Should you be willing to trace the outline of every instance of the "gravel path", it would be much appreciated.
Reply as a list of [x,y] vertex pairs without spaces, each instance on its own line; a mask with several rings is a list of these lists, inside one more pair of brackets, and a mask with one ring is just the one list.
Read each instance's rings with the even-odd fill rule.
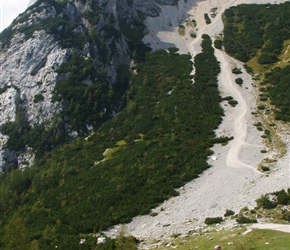
[[[135,217],[130,224],[124,225],[125,231],[129,234],[148,242],[152,242],[156,239],[160,240],[165,239],[175,234],[185,235],[189,232],[203,226],[205,217],[212,217],[223,216],[227,208],[237,212],[246,205],[252,209],[255,205],[255,200],[263,194],[290,187],[289,173],[290,169],[289,153],[275,162],[269,175],[264,174],[256,169],[258,165],[264,158],[274,157],[271,152],[264,154],[260,152],[265,146],[261,137],[262,133],[252,125],[258,121],[251,113],[256,110],[256,103],[257,91],[250,75],[245,72],[242,63],[230,57],[222,51],[216,49],[215,54],[220,63],[221,71],[219,78],[219,86],[222,97],[231,96],[238,101],[237,107],[232,107],[225,102],[221,103],[225,112],[225,116],[221,125],[216,131],[217,136],[234,136],[234,140],[230,141],[226,146],[217,145],[213,147],[214,155],[207,161],[213,166],[204,172],[199,178],[188,183],[183,187],[179,189],[180,195],[167,201],[151,211],[159,214],[154,217],[148,215]],[[179,48],[181,53],[189,53],[193,56],[200,52],[201,34],[208,33],[213,39],[223,31],[223,24],[220,16],[224,10],[231,6],[243,3],[280,3],[286,1],[240,0],[214,0],[200,1],[188,0],[186,4],[180,0],[179,7],[165,6],[160,17],[147,19],[147,24],[151,33],[144,38],[144,43],[150,43],[154,49],[172,47],[172,43]],[[188,18],[194,19],[198,22],[195,28],[197,36],[194,40],[188,35],[182,36],[178,35],[177,27],[180,25],[179,20],[184,20]],[[217,14],[210,25],[206,25],[204,19],[204,13],[209,13],[213,8],[217,8]],[[243,72],[240,76],[244,81],[242,87],[235,83],[236,76],[231,71],[233,67],[241,68]],[[117,236],[121,226],[116,226],[105,233],[109,236]],[[282,140],[286,143],[288,153],[290,148],[290,135],[285,133]],[[166,22],[172,24],[166,26]],[[143,249],[147,248],[144,244]]]

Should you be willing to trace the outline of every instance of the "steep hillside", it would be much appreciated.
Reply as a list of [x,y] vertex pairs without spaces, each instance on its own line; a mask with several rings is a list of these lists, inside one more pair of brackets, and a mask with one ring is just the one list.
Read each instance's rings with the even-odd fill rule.
[[[179,189],[180,195],[171,199],[167,202],[163,203],[152,211],[153,216],[135,217],[132,222],[125,227],[128,233],[141,238],[145,238],[147,242],[151,239],[156,245],[160,244],[154,239],[159,239],[161,243],[168,242],[170,236],[178,234],[185,236],[190,232],[197,230],[204,225],[205,218],[223,216],[227,210],[238,211],[246,206],[253,209],[256,205],[255,200],[260,196],[266,193],[289,188],[289,154],[284,152],[289,152],[289,139],[288,135],[289,125],[273,120],[273,117],[263,117],[270,111],[266,109],[262,110],[256,108],[260,103],[256,101],[259,94],[257,86],[259,82],[255,82],[255,74],[264,74],[265,70],[258,68],[253,75],[247,73],[248,66],[227,55],[221,49],[214,52],[221,63],[221,73],[219,77],[219,88],[224,99],[222,106],[225,111],[225,116],[222,123],[216,131],[217,136],[235,137],[228,144],[213,146],[214,156],[207,161],[214,167],[207,170],[197,179],[187,184],[183,188]],[[159,27],[160,21],[172,17],[173,8],[164,8],[159,18],[148,18],[147,22],[153,26],[149,30],[153,31],[145,37],[147,43],[157,46],[154,41],[158,40],[160,44],[166,48],[170,42],[175,44],[181,51],[190,52],[193,56],[200,51],[200,39],[203,33],[209,33],[213,39],[220,40],[229,39],[223,36],[223,24],[221,18],[224,10],[234,3],[219,1],[213,4],[210,0],[198,3],[189,13],[193,15],[187,18],[191,20],[194,19],[197,24],[189,25],[187,20],[183,25],[185,29],[184,36],[178,35],[178,28],[182,25],[175,22],[175,29],[169,26],[165,27],[166,32],[155,30],[155,27]],[[286,45],[281,52],[280,61],[282,65],[287,65],[289,55]],[[211,23],[207,25],[203,13],[211,13],[214,9],[215,14],[211,16]],[[238,104],[234,108],[227,102],[231,99],[236,100]],[[107,234],[114,235],[120,229],[116,227]],[[288,10],[283,6],[273,5],[273,8]],[[233,73],[234,69],[242,69],[242,74]],[[260,10],[266,9],[267,5],[261,5]],[[196,32],[196,38],[191,37],[192,32]],[[237,84],[237,79],[242,79],[242,84]],[[244,1],[235,1],[236,5]],[[270,68],[276,67],[274,63]],[[248,5],[249,10],[253,7]]]
[[[192,64],[190,55],[177,55],[175,47],[167,51],[158,51],[144,56],[149,49],[140,42],[146,27],[140,22],[138,15],[157,16],[159,7],[152,1],[142,5],[130,4],[135,11],[126,15],[130,8],[110,0],[97,7],[95,2],[80,3],[47,1],[37,1],[3,33],[1,46],[3,53],[1,64],[5,74],[1,91],[3,98],[14,101],[6,103],[15,105],[15,116],[3,121],[1,131],[8,139],[4,146],[4,172],[1,176],[1,235],[5,235],[1,245],[6,248],[16,240],[9,230],[17,220],[22,227],[19,232],[26,236],[19,244],[23,249],[34,243],[42,249],[48,249],[54,245],[68,249],[79,247],[79,233],[89,233],[105,229],[117,223],[127,222],[134,216],[146,213],[160,202],[177,194],[174,189],[199,175],[208,165],[205,158],[213,152],[209,149],[215,141],[214,130],[221,121],[222,110],[219,105],[220,99],[217,87],[217,75],[220,71],[218,63],[213,55],[212,42],[209,36],[204,36],[204,53],[195,59],[200,66],[193,86],[191,76]],[[40,105],[38,112],[46,112],[51,115],[46,117],[28,108]],[[32,157],[28,159],[20,154],[25,148]],[[18,71],[14,70],[16,55],[20,58]],[[206,72],[202,66],[204,59],[211,70]],[[49,46],[58,48],[55,55],[50,53],[53,49],[46,51]],[[10,107],[6,104],[3,115],[6,119]],[[55,112],[44,107],[55,104]],[[11,98],[6,94],[12,91],[15,97]],[[32,164],[22,172],[18,169]],[[129,69],[130,59],[135,60]],[[48,71],[52,78],[48,81]],[[61,61],[52,60],[59,57]],[[84,249],[91,247],[85,244]]]
[[[18,166],[23,168],[31,163],[30,157],[25,157],[28,148],[34,149],[27,156],[37,154],[41,151],[50,149],[76,135],[84,135],[97,128],[106,120],[111,117],[122,109],[125,101],[123,97],[128,85],[129,67],[133,52],[135,61],[141,60],[147,48],[140,41],[145,31],[145,27],[141,21],[142,15],[157,16],[160,8],[154,1],[135,4],[119,1],[40,1],[29,7],[27,11],[18,17],[11,26],[1,33],[1,94],[2,104],[1,124],[6,124],[10,128],[2,130],[1,137],[1,153],[0,161],[2,168],[14,168]],[[158,2],[171,4],[175,2],[167,0]],[[118,72],[122,72],[122,76],[118,77]],[[36,142],[35,138],[44,138]]]
[[[232,6],[243,3],[266,3],[267,1],[231,1],[157,0],[137,1],[94,0],[64,1],[40,0],[34,3],[5,30],[1,34],[1,51],[0,64],[2,72],[0,84],[1,116],[1,157],[0,248],[49,249],[57,247],[61,249],[120,249],[125,240],[127,249],[136,249],[134,238],[124,238],[120,225],[105,232],[109,236],[120,236],[115,240],[108,240],[106,244],[96,246],[96,239],[90,233],[102,232],[115,225],[131,222],[122,228],[125,232],[147,242],[164,239],[174,234],[185,234],[203,225],[206,217],[222,216],[228,209],[237,212],[244,206],[254,207],[256,198],[265,193],[289,188],[289,175],[287,123],[270,122],[265,103],[265,97],[275,105],[274,118],[287,121],[288,113],[287,105],[279,101],[280,95],[287,100],[287,91],[279,92],[287,80],[287,31],[283,36],[273,62],[267,62],[268,73],[264,76],[254,64],[266,65],[260,60],[272,37],[267,29],[275,21],[281,26],[284,21],[278,22],[274,14],[271,19],[262,9],[274,8],[271,13],[283,11],[287,17],[289,5],[254,5],[264,23],[255,52],[246,37],[251,37],[251,10],[253,6],[244,5],[225,10]],[[267,87],[259,98],[258,109],[256,101],[259,83]],[[243,53],[238,53],[234,44],[245,44]],[[271,71],[281,61],[285,61],[282,68]],[[255,74],[261,74],[263,82],[258,82]],[[240,40],[240,33],[244,31],[245,43]],[[244,22],[239,22],[241,12]],[[248,58],[238,58],[242,54]]]

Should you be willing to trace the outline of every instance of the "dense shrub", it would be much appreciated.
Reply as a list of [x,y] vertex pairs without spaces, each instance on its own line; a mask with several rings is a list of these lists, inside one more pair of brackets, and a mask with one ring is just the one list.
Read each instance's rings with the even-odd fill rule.
[[44,96],[40,93],[38,95],[37,93],[34,97],[33,102],[36,103],[44,100]]
[[238,85],[242,85],[243,83],[243,79],[242,78],[239,78],[235,79],[235,81]]
[[238,103],[238,101],[234,100],[229,100],[228,103],[233,107],[235,107]]
[[240,68],[235,67],[235,68],[232,69],[232,73],[237,74],[242,74],[242,72]]
[[282,219],[287,221],[290,222],[290,211],[288,210],[284,210],[282,213],[281,219],[282,217]]
[[289,85],[290,77],[290,66],[285,66],[287,67],[281,68],[278,67],[271,71],[270,73],[266,74],[265,80],[263,82],[267,87],[268,88],[264,88],[264,92],[268,95],[270,96],[271,103],[277,108],[274,111],[275,117],[277,120],[290,121],[290,101],[289,97],[290,93],[290,83]]
[[268,209],[275,208],[277,206],[277,202],[271,198],[270,200],[270,195],[268,194],[264,195],[261,196],[261,197],[256,200],[257,206],[260,207],[265,208],[263,209]]
[[178,28],[178,31],[179,35],[184,36],[185,34],[185,27],[182,25],[181,24]]
[[[138,73],[126,81],[131,83],[129,90],[123,95],[127,102],[125,108],[115,116],[107,120],[87,138],[80,136],[73,140],[61,140],[63,134],[60,124],[70,119],[76,124],[88,121],[95,113],[91,116],[84,114],[80,110],[87,112],[83,107],[92,101],[109,102],[108,98],[112,98],[114,91],[100,81],[87,85],[81,81],[83,75],[90,77],[97,74],[90,59],[86,59],[78,55],[73,57],[59,69],[59,73],[67,77],[56,88],[57,92],[68,105],[63,108],[66,113],[71,105],[78,121],[74,121],[72,116],[54,117],[52,134],[42,134],[44,127],[35,127],[33,135],[20,126],[12,129],[18,136],[15,142],[25,146],[30,140],[40,144],[44,141],[51,143],[51,147],[36,158],[34,166],[22,172],[16,170],[1,176],[1,225],[6,225],[13,212],[17,210],[21,213],[32,240],[37,239],[40,249],[50,249],[51,244],[57,243],[63,249],[79,249],[79,233],[89,233],[101,231],[115,224],[129,222],[133,216],[149,213],[151,209],[167,199],[178,194],[176,188],[196,177],[204,170],[210,167],[206,160],[210,153],[211,141],[215,137],[214,131],[221,121],[223,111],[219,104],[221,100],[217,85],[217,76],[220,71],[219,64],[214,55],[210,37],[204,34],[202,46],[203,51],[195,57],[196,72],[193,86],[191,76],[192,64],[190,55],[179,55],[173,48],[168,51],[160,50],[147,54],[145,61],[136,65]],[[62,144],[58,145],[50,141],[53,136],[60,139]],[[21,142],[19,133],[23,133],[29,139]],[[18,120],[25,119],[25,113],[19,112]],[[102,155],[107,148],[110,152],[110,156]],[[100,99],[89,98],[91,92],[92,98],[96,94]],[[11,126],[6,125],[4,129],[9,130]],[[1,235],[4,227],[0,227]],[[124,72],[119,75],[124,77]],[[74,103],[75,98],[78,102]]]
[[223,42],[221,41],[223,40],[217,39],[214,41],[214,47],[218,49],[222,49]]
[[265,105],[261,104],[262,105],[258,105],[257,107],[259,110],[263,110],[267,107]]
[[224,143],[234,139],[234,137],[233,136],[229,137],[225,136],[221,136],[223,137],[218,137],[213,139],[212,142],[215,143]]
[[283,188],[283,190],[276,192],[272,193],[277,196],[277,203],[283,205],[290,205],[290,193],[286,192]]
[[259,56],[258,61],[261,64],[267,64],[276,62],[283,46],[283,41],[284,41],[290,38],[290,33],[289,28],[290,20],[286,17],[290,15],[290,2],[278,5],[249,5],[243,4],[236,7],[231,7],[224,12],[224,21],[225,25],[224,32],[224,45],[226,52],[238,59],[245,62],[257,55],[257,54],[260,49],[263,53]]
[[227,100],[228,101],[233,99],[233,97],[231,96],[227,96],[221,99],[223,100]]
[[270,170],[270,168],[266,166],[261,166],[262,171],[264,171],[265,172]]
[[210,24],[211,22],[211,20],[208,14],[206,13],[205,12],[204,16],[206,24]]
[[224,217],[227,217],[235,214],[235,212],[231,210],[226,210],[225,215],[224,213]]
[[220,223],[223,221],[222,217],[207,217],[204,222],[204,223],[208,225]]
[[255,223],[257,223],[257,220],[256,219],[252,219],[247,217],[242,216],[236,219],[236,221],[240,224]]

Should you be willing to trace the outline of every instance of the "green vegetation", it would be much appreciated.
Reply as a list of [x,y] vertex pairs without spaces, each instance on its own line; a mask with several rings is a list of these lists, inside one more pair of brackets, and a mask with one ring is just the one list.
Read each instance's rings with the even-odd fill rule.
[[243,79],[242,78],[239,78],[235,79],[235,81],[238,85],[242,85],[243,83]]
[[216,244],[221,245],[222,249],[233,250],[249,250],[256,249],[279,250],[288,250],[290,241],[289,233],[285,233],[277,231],[271,230],[253,230],[245,234],[246,228],[246,227],[229,230],[213,230],[205,233],[203,232],[196,232],[199,234],[192,235],[186,238],[181,237],[177,239],[173,242],[167,246],[161,247],[162,250],[167,249],[172,249],[173,246],[177,250],[200,249],[213,249]]
[[[71,127],[71,130],[86,134],[88,131],[88,125],[97,128],[107,119],[111,116],[112,112],[120,97],[120,95],[124,95],[125,90],[127,89],[126,80],[128,81],[129,76],[128,71],[123,73],[124,80],[114,85],[110,84],[105,80],[105,76],[102,71],[97,71],[91,58],[86,58],[79,55],[74,55],[56,71],[61,74],[71,73],[70,75],[57,83],[54,90],[54,95],[52,100],[61,102],[63,106],[63,109],[60,115],[63,122]],[[92,83],[90,84],[84,84],[84,79]],[[95,79],[100,79],[97,81],[93,80]]]
[[217,14],[217,9],[219,8],[216,7],[214,8],[212,8],[211,11],[211,17],[214,18],[215,18]]
[[221,99],[224,100],[228,100],[226,101],[233,100],[233,97],[231,96],[227,96]]
[[213,139],[212,142],[215,143],[225,143],[229,141],[234,139],[234,137],[232,136],[230,137],[224,136],[220,137],[218,137]]
[[179,25],[178,30],[179,35],[184,36],[185,34],[185,26],[183,25]]
[[[106,121],[87,138],[80,136],[74,140],[66,138],[56,148],[48,135],[54,131],[60,138],[64,134],[59,130],[47,131],[44,138],[40,128],[36,128],[41,134],[33,133],[37,137],[18,142],[25,146],[27,142],[50,145],[48,149],[42,144],[43,150],[38,155],[33,166],[22,172],[13,169],[0,176],[1,190],[0,206],[1,210],[1,235],[11,216],[17,212],[24,222],[29,244],[45,250],[57,245],[60,249],[92,249],[90,245],[79,245],[80,233],[86,234],[103,230],[114,224],[128,222],[134,216],[146,213],[161,202],[177,194],[175,188],[196,177],[209,166],[206,161],[211,152],[212,141],[215,136],[213,131],[221,121],[223,112],[219,104],[221,100],[217,86],[217,75],[220,71],[219,64],[214,56],[210,37],[204,34],[202,44],[203,52],[195,57],[196,72],[193,86],[191,76],[192,64],[190,55],[179,55],[174,48],[168,52],[161,50],[148,54],[145,61],[136,65],[138,74],[131,76],[131,84],[126,96],[128,105],[117,115]],[[93,81],[95,72],[90,59],[75,55],[59,69],[59,73],[65,73],[67,77],[57,84],[55,98],[60,98],[64,103],[71,98],[79,98],[75,104],[82,108],[80,101],[89,101],[89,93],[98,93],[99,84],[84,85],[81,80],[83,73]],[[62,117],[56,117],[53,124],[64,124],[63,119],[74,119],[67,114]],[[30,131],[25,132],[25,127],[19,127],[13,131],[30,136]],[[98,98],[106,98],[107,88],[99,90],[105,93]],[[0,246],[4,247],[8,242],[1,239]],[[3,125],[4,131],[8,134],[9,125]],[[25,121],[19,110],[19,119]],[[103,155],[105,149],[109,154]],[[87,98],[83,97],[88,90]],[[68,106],[64,105],[64,113]],[[38,138],[49,140],[44,142]],[[75,114],[82,115],[83,111]]]
[[266,166],[261,166],[262,171],[264,171],[265,172],[270,170],[270,168]]
[[205,224],[210,225],[220,223],[224,220],[223,219],[222,217],[207,217],[204,222]]
[[[254,210],[250,210],[246,207],[242,208],[239,214],[235,215],[235,212],[227,209],[224,215],[225,218],[220,217],[206,218],[205,223],[209,226],[204,229],[194,231],[193,234],[185,237],[180,236],[170,241],[164,242],[161,244],[156,243],[156,245],[163,246],[159,249],[172,249],[172,247],[178,250],[197,249],[211,249],[217,244],[225,248],[232,250],[238,250],[243,249],[247,250],[256,249],[266,249],[285,250],[289,248],[290,240],[289,233],[284,233],[279,231],[269,230],[255,230],[245,233],[248,228],[241,225],[248,224],[257,223],[257,218],[262,218],[268,222],[281,223],[286,223],[290,221],[290,213],[287,206],[290,204],[290,189],[286,190],[283,190],[261,196],[260,198],[256,200],[257,206]],[[240,224],[239,228],[226,229],[220,230],[223,226],[223,221],[235,219]],[[221,227],[215,227],[216,223],[221,223]]]
[[97,25],[99,21],[100,17],[101,10],[100,10],[96,4],[92,4],[90,9],[88,8],[87,7],[86,11],[81,15],[89,21],[91,25]]
[[229,104],[233,107],[235,107],[238,103],[238,101],[234,100],[229,100],[228,103]]
[[290,31],[289,29],[290,21],[288,17],[290,14],[290,3],[288,2],[278,5],[266,4],[268,5],[248,5],[244,4],[228,9],[224,12],[224,21],[225,25],[224,34],[224,45],[226,52],[240,60],[246,62],[258,54],[258,63],[263,64],[269,64],[277,61],[282,49],[284,41],[290,38]]
[[225,215],[224,213],[224,217],[227,217],[235,214],[235,212],[231,210],[226,210]]
[[38,95],[37,93],[34,97],[34,98],[33,102],[36,103],[37,103],[44,100],[44,96],[40,93]]
[[16,117],[14,122],[9,122],[5,124],[3,124],[0,128],[1,133],[4,134],[9,135],[9,138],[6,145],[10,150],[16,150],[23,149],[28,138],[29,130],[30,132],[30,127],[28,122],[26,118],[25,110],[24,109],[21,105],[22,103],[19,97],[16,101]]
[[196,38],[196,33],[194,31],[190,31],[190,37],[195,38]]
[[284,190],[279,191],[269,194],[263,195],[259,198],[256,201],[258,207],[261,207],[265,209],[270,209],[274,208],[278,205],[290,205],[290,189],[287,190],[287,191],[283,189]]
[[[246,70],[252,74],[256,73],[260,73],[258,77],[252,78],[257,80],[262,79],[260,83],[261,86],[260,91],[264,93],[259,99],[263,102],[269,100],[271,104],[275,107],[268,110],[265,103],[259,103],[258,110],[267,110],[265,114],[274,114],[275,120],[281,120],[286,122],[290,121],[289,98],[290,91],[289,78],[290,67],[287,63],[289,55],[287,52],[290,36],[289,26],[290,22],[286,16],[290,14],[290,3],[288,2],[278,5],[242,5],[225,10],[224,17],[225,28],[224,31],[224,45],[226,52],[240,60],[246,62],[254,68],[245,65]],[[278,59],[283,59],[284,62],[277,64]]]
[[290,79],[290,66],[287,66],[283,68],[276,68],[265,76],[265,81],[264,79],[263,84],[267,86],[264,92],[264,93],[269,95],[271,100],[271,103],[277,108],[274,110],[275,118],[278,120],[286,121],[290,121],[290,102],[289,98],[290,94],[290,83],[289,85]]
[[[34,166],[21,172],[11,168],[0,176],[1,190],[0,209],[1,213],[0,224],[0,249],[53,249],[56,245],[60,249],[136,249],[136,239],[122,235],[115,240],[107,240],[106,244],[96,248],[96,239],[88,234],[103,230],[115,224],[129,222],[133,216],[147,213],[161,202],[177,194],[175,188],[198,176],[201,172],[209,167],[205,159],[213,152],[209,148],[215,143],[224,143],[231,139],[227,137],[215,138],[214,130],[221,121],[223,112],[219,104],[221,100],[217,86],[217,76],[220,71],[219,64],[214,56],[211,38],[203,34],[202,52],[193,59],[196,71],[193,85],[190,75],[192,68],[190,55],[179,55],[176,49],[161,50],[146,54],[149,50],[141,41],[144,27],[142,23],[137,21],[131,25],[120,19],[120,30],[128,40],[130,50],[137,63],[136,68],[138,74],[131,76],[125,66],[120,66],[118,83],[114,86],[106,81],[104,69],[94,64],[95,58],[88,58],[76,53],[57,70],[64,78],[56,84],[53,99],[63,103],[62,113],[55,117],[49,131],[46,124],[30,128],[20,102],[17,105],[16,122],[4,124],[1,128],[1,132],[9,135],[8,148],[18,150],[28,145],[36,149],[37,156]],[[113,28],[114,18],[109,15],[105,17],[106,26],[99,34],[92,28],[86,36],[82,33],[72,37],[71,31],[77,27],[66,19],[43,20],[43,24],[23,30],[27,37],[44,24],[61,42],[62,46],[72,46],[81,47],[85,38],[98,48],[104,61],[109,60],[106,50],[107,46],[104,37],[119,37],[119,31]],[[242,236],[240,229],[234,238],[228,234],[212,232],[222,246],[229,241],[234,241],[230,249],[249,249],[254,246],[258,249],[265,248],[264,236],[271,244],[272,249],[283,249],[290,244],[288,235],[260,230]],[[257,200],[258,207],[269,209],[275,208],[279,205],[289,204],[289,189],[264,196]],[[246,51],[248,56],[259,53],[259,49],[271,48],[275,45],[264,45],[264,33],[261,45],[251,47],[251,42],[245,42],[246,46],[231,53],[238,57]],[[273,90],[279,74],[275,72],[267,77],[264,90],[265,95]],[[90,11],[84,12],[83,16],[94,26],[98,21],[99,10],[95,8]],[[240,223],[255,222],[250,211],[243,211],[238,218]],[[212,242],[202,235],[199,239],[198,246],[202,249],[210,249]],[[2,46],[6,45],[14,31],[8,28],[2,41]],[[79,137],[73,140],[65,135],[68,130],[78,132]],[[289,211],[283,211],[279,216],[284,220],[290,221]],[[48,0],[59,12],[63,6],[59,3]],[[238,15],[242,27],[248,18]],[[285,18],[280,13],[277,23],[281,25]],[[236,104],[232,97],[226,97],[222,99]],[[90,132],[87,125],[92,125],[94,133],[87,137]],[[230,216],[234,211],[227,210],[224,216]],[[87,239],[85,244],[78,244],[81,238]],[[117,116],[112,117],[112,111],[120,111]],[[227,22],[234,17],[226,13]],[[207,218],[209,224],[217,218]],[[269,26],[261,24],[264,32]],[[42,100],[40,94],[35,102]],[[219,223],[224,219],[217,216]],[[3,87],[0,91],[4,91],[9,87]],[[19,22],[26,21],[24,16]],[[287,16],[286,10],[280,10]],[[19,236],[16,240],[14,231]],[[270,60],[263,55],[262,59]],[[233,71],[238,74],[240,69]]]
[[[105,69],[96,62],[101,61],[105,63],[109,63],[111,59],[110,53],[117,53],[117,48],[114,43],[121,37],[121,33],[114,28],[114,19],[111,15],[103,14],[106,22],[105,26],[101,28],[101,33],[96,34],[96,29],[92,27],[87,33],[84,27],[78,30],[79,24],[77,21],[71,21],[65,13],[62,17],[50,17],[37,21],[31,26],[25,25],[25,30],[20,27],[18,31],[25,34],[27,39],[32,36],[34,31],[42,29],[51,34],[55,34],[55,38],[64,47],[73,47],[75,51],[66,62],[55,71],[60,74],[62,80],[57,82],[53,94],[52,101],[57,101],[61,103],[63,108],[60,114],[53,118],[52,124],[43,124],[32,127],[28,126],[21,104],[17,104],[17,121],[13,123],[4,124],[0,129],[2,133],[9,136],[7,148],[11,150],[23,150],[26,144],[31,146],[39,156],[44,152],[53,148],[70,140],[68,133],[72,135],[87,135],[92,129],[96,129],[102,125],[106,120],[111,118],[113,114],[118,112],[123,109],[126,103],[125,93],[129,86],[129,80],[130,74],[128,66],[122,65],[117,69],[118,77],[117,82],[113,84],[106,79],[107,73]],[[133,23],[135,26],[139,25],[137,29],[129,28],[124,25],[124,21],[120,20],[121,30],[127,37],[129,46],[132,52],[132,56],[136,62],[142,62],[145,57],[145,53],[150,49],[142,43],[144,25],[140,22]],[[39,1],[34,5],[30,7],[32,14],[40,11],[48,6],[52,6],[56,9],[57,14],[64,13],[65,1],[56,2],[50,1]],[[93,26],[97,21],[99,10],[94,3],[91,9],[82,14]],[[83,49],[84,42],[90,42],[96,49],[95,53],[91,53],[91,57],[84,57],[82,52],[77,49]],[[9,35],[1,35],[2,47],[8,44],[9,40],[14,33]],[[17,19],[18,24],[26,22],[29,16],[27,13]],[[41,92],[34,97],[34,103],[41,102],[44,98]],[[5,86],[0,91],[5,91],[9,87]],[[106,43],[108,39],[112,43]],[[79,34],[76,30],[82,31]],[[39,6],[45,4],[43,8]],[[20,125],[24,121],[24,126]]]
[[204,16],[206,24],[210,24],[211,22],[211,20],[207,12],[206,14],[205,12]]
[[244,216],[241,216],[237,218],[236,221],[240,224],[246,224],[253,223],[257,223],[257,220],[256,219],[252,219]]
[[22,24],[28,21],[29,17],[35,13],[39,12],[43,9],[42,4],[53,6],[57,13],[58,14],[63,13],[67,1],[40,0],[33,5],[29,7],[32,13],[25,12],[14,21],[11,26],[10,26],[1,33],[1,48],[5,48],[9,44],[12,37],[18,32],[22,33],[25,35],[24,39],[26,40],[32,37],[33,33],[38,30],[43,30],[50,34],[53,34],[63,47],[72,47],[81,49],[84,45],[86,43],[84,34],[80,32],[76,32],[78,26],[66,15],[62,15],[61,17],[54,17],[50,16],[39,20],[35,19],[33,24],[27,25],[29,24],[22,25],[15,29],[11,28],[17,24]]
[[4,229],[4,234],[3,241],[6,247],[6,249],[24,250],[28,250],[28,237],[26,228],[23,220],[20,215],[16,212],[15,212]]
[[237,74],[242,74],[242,72],[241,68],[234,67],[232,70],[232,73]]
[[218,49],[222,49],[223,43],[224,42],[220,39],[216,39],[214,42],[214,47]]
[[0,94],[5,93],[8,88],[10,88],[10,86],[5,85],[4,87],[0,88]]

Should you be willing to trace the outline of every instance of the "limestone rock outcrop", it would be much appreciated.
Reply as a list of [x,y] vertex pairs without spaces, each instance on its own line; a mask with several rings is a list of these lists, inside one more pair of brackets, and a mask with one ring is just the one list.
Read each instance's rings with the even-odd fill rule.
[[[69,61],[72,56],[77,54],[84,58],[92,58],[95,70],[103,72],[108,84],[118,84],[118,70],[122,67],[130,68],[131,56],[128,36],[123,32],[124,27],[133,30],[138,30],[139,34],[146,35],[146,26],[142,23],[147,16],[157,17],[161,10],[160,5],[176,5],[178,0],[69,0],[60,1],[48,0],[31,0],[26,11],[17,17],[9,27],[2,32],[0,42],[0,66],[1,70],[0,87],[0,126],[19,120],[19,110],[24,113],[25,120],[31,129],[42,124],[45,129],[51,129],[54,117],[60,113],[63,108],[63,100],[52,100],[57,82],[69,76],[71,74],[58,74],[59,67]],[[33,162],[27,158],[30,154],[34,158],[32,145],[23,145],[19,148],[10,149],[7,145],[10,136],[0,131],[0,169],[11,167],[17,167],[22,168]],[[117,113],[120,109],[122,99],[113,108],[103,107],[104,112]],[[77,135],[78,133],[70,128],[70,124],[66,124],[66,133]],[[82,80],[84,84],[91,84],[95,79],[86,78]],[[25,158],[24,165],[18,159]],[[92,128],[91,124],[87,124],[87,128]],[[29,147],[29,154],[25,153]]]

